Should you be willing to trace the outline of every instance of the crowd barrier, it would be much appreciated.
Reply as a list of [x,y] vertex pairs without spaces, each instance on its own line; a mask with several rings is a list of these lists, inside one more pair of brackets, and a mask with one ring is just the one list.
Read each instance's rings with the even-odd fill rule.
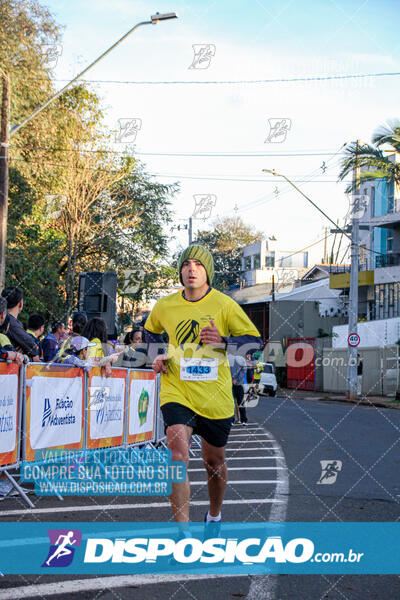
[[20,467],[21,460],[34,462],[36,450],[65,449],[88,450],[104,448],[128,448],[138,446],[165,446],[165,437],[159,398],[160,376],[150,370],[140,369],[112,368],[111,377],[105,377],[102,370],[96,366],[87,372],[80,368],[66,365],[31,363],[19,367],[15,364],[0,363],[0,471],[4,471],[6,475],[30,506],[33,506],[8,471]]

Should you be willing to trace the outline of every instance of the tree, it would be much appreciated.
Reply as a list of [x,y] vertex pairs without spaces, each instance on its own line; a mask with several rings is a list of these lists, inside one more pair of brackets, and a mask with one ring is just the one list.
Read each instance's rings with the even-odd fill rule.
[[[85,85],[77,85],[58,98],[11,139],[10,198],[6,282],[23,288],[26,301],[26,312],[41,311],[49,318],[65,316],[75,304],[78,272],[90,270],[116,270],[120,285],[124,288],[124,271],[129,268],[139,272],[140,286],[133,300],[139,300],[172,274],[164,265],[167,254],[167,237],[163,231],[170,219],[169,199],[177,189],[177,185],[163,185],[156,182],[133,156],[133,148],[128,148],[124,156],[110,150],[110,133],[105,130],[100,98]],[[11,123],[21,122],[54,93],[47,51],[60,42],[59,29],[50,13],[35,0],[4,0],[0,7],[0,64],[10,77],[12,86]]]
[[229,286],[238,284],[241,270],[241,258],[242,254],[241,249],[245,246],[263,239],[263,233],[256,231],[252,226],[246,225],[240,217],[224,217],[213,222],[213,229],[210,231],[198,231],[196,242],[207,247],[212,254],[214,259],[215,270],[214,287],[220,290],[226,290]]
[[[354,142],[348,145],[345,150],[345,155],[342,161],[341,170],[339,176],[339,181],[344,179],[355,170],[357,164],[361,169],[360,176],[351,183],[346,189],[346,193],[356,190],[363,181],[372,181],[379,178],[385,178],[388,183],[400,185],[400,164],[393,161],[393,153],[400,153],[400,120],[389,120],[386,124],[378,128],[374,133],[372,137],[372,145],[364,143],[358,146]],[[388,150],[382,150],[384,146],[388,147]]]
[[[62,255],[59,261],[59,275],[65,281],[66,313],[70,312],[75,302],[78,272],[90,270],[116,270],[123,288],[124,271],[132,268],[140,274],[141,284],[136,295],[137,300],[142,296],[144,289],[150,288],[159,275],[162,260],[167,254],[167,238],[162,229],[170,220],[169,196],[175,192],[176,186],[159,184],[147,175],[142,165],[127,153],[121,156],[108,150],[110,138],[101,128],[102,118],[99,97],[82,86],[76,86],[62,95],[58,101],[59,125],[53,151],[61,155],[56,164],[59,173],[49,198],[60,197],[63,201],[55,215],[45,227],[62,237]],[[48,160],[47,149],[40,150],[39,155],[43,164]],[[41,199],[42,215],[48,212],[46,201]]]

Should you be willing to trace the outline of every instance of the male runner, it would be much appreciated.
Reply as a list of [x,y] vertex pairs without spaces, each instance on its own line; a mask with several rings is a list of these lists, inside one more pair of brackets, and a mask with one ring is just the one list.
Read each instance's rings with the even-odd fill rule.
[[[157,302],[145,324],[146,342],[162,342],[162,332],[166,331],[169,338],[168,355],[163,354],[156,357],[152,368],[161,375],[161,405],[169,448],[174,461],[184,461],[188,464],[188,453],[190,438],[193,432],[202,436],[202,451],[204,464],[208,474],[209,508],[205,518],[208,523],[221,521],[221,509],[227,481],[227,470],[224,453],[234,414],[234,402],[232,394],[232,382],[226,350],[229,344],[231,354],[234,347],[246,346],[242,353],[262,348],[262,341],[258,331],[244,312],[234,300],[211,287],[214,271],[213,259],[208,250],[199,245],[190,245],[182,254],[179,260],[178,267],[183,290],[163,298]],[[186,482],[172,483],[171,505],[176,522],[189,522],[190,485],[187,477]]]

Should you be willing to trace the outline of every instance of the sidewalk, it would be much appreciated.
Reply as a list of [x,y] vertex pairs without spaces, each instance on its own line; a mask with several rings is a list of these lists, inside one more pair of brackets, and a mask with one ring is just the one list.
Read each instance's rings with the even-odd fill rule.
[[320,401],[327,401],[344,402],[368,406],[374,406],[384,408],[400,409],[400,401],[396,401],[394,397],[380,396],[363,396],[356,401],[348,400],[344,394],[338,394],[330,392],[317,392],[305,390],[299,390],[283,388],[279,388],[277,395],[284,395],[297,400],[300,399],[308,399]]

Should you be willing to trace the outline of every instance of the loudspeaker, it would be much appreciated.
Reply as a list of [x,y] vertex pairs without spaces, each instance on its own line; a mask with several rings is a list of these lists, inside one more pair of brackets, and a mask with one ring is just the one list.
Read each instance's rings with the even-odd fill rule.
[[82,310],[86,312],[88,319],[95,317],[103,318],[106,323],[108,332],[109,338],[115,339],[117,335],[116,318],[117,274],[114,272],[88,272],[79,274],[78,297],[78,310]]

